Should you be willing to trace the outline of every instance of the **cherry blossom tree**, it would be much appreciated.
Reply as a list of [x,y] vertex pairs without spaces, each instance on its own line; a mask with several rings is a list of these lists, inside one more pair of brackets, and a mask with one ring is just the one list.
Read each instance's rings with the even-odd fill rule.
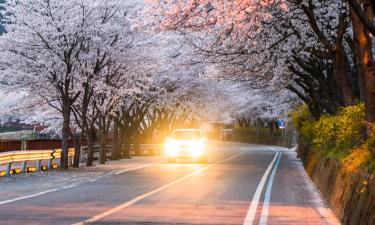
[[[358,41],[353,34],[350,22],[353,15],[359,15],[359,19],[366,28],[371,30],[371,22],[373,18],[372,9],[370,1],[354,4],[355,1],[348,1],[355,13],[351,13],[347,2],[339,0],[324,1],[312,0],[296,1],[292,0],[268,1],[207,1],[152,1],[150,12],[156,16],[154,24],[157,28],[182,32],[189,37],[189,41],[202,56],[203,60],[207,63],[215,63],[221,71],[220,75],[224,78],[233,78],[239,80],[252,80],[252,85],[261,86],[265,84],[272,89],[276,82],[295,93],[315,111],[317,116],[323,113],[335,113],[339,107],[353,104],[358,99],[367,93],[371,93],[370,88],[366,88],[366,84],[371,83],[371,77],[363,78],[357,75],[361,67],[358,63],[358,50],[355,50],[353,39]],[[366,104],[366,109],[371,109],[373,104]],[[374,55],[367,49],[368,56]],[[367,47],[372,42],[367,40]],[[366,10],[367,20],[364,16]]]
[[[25,91],[32,95],[40,97],[48,104],[60,112],[63,118],[62,129],[62,149],[61,168],[67,168],[67,154],[72,106],[82,93],[81,78],[91,73],[95,73],[97,64],[89,59],[107,61],[108,50],[122,38],[118,35],[112,36],[114,31],[118,32],[124,14],[115,1],[92,1],[76,0],[67,2],[50,0],[24,1],[8,0],[5,7],[6,34],[1,37],[0,43],[3,50],[0,55],[3,79],[7,80],[11,88]],[[98,46],[107,50],[99,51]]]

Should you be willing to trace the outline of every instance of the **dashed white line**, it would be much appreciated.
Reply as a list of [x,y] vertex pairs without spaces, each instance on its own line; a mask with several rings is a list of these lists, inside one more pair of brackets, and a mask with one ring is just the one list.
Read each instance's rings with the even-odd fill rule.
[[136,170],[152,166],[158,164],[156,163],[152,163],[150,164],[142,165],[137,167],[129,168],[118,171],[114,173],[114,174],[118,175],[123,173]]
[[61,189],[65,189],[75,187],[78,185],[76,184],[72,185],[70,185],[62,187]]
[[124,203],[108,210],[89,219],[88,220],[73,224],[74,225],[83,225],[87,223],[91,223],[102,219],[123,209],[128,207],[141,200],[156,193],[160,192],[168,188],[173,185],[183,181],[189,178],[198,174],[197,172],[201,172],[204,171],[213,166],[223,162],[228,161],[244,153],[242,152],[234,155],[225,159],[208,165],[200,169],[194,171],[176,180],[151,191],[136,197],[131,200]]
[[[70,185],[59,188],[49,190],[45,191],[30,195],[19,197],[12,199],[1,201],[0,200],[0,205],[4,205],[5,204],[30,198],[35,197],[46,194],[52,192],[69,188],[72,188],[78,186],[78,184],[72,184],[74,185]],[[119,171],[114,171],[107,173],[107,175],[111,175],[116,174],[116,175],[124,173],[130,171],[138,170],[139,169],[152,166],[158,163],[153,163],[151,164],[147,164],[136,167],[133,167],[129,168]],[[95,178],[88,181],[89,182],[94,182],[103,177],[104,176],[100,176],[100,177]]]
[[2,201],[1,200],[0,205],[2,205],[13,202],[26,199],[42,195],[56,191],[61,190],[59,189],[53,189],[45,191],[30,195],[26,196],[24,196],[8,200]]

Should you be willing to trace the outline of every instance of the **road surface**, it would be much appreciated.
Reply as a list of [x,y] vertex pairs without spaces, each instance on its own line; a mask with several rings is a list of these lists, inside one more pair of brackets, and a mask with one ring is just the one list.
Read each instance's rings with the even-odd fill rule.
[[189,162],[170,164],[160,159],[126,169],[114,170],[96,178],[68,186],[55,188],[30,195],[0,201],[0,224],[104,224],[108,225],[117,224],[151,225],[178,224],[182,225],[193,224],[278,224],[339,224],[330,209],[324,204],[303,170],[300,162],[292,150],[277,147],[230,143],[214,142],[210,144],[207,164],[197,164]]

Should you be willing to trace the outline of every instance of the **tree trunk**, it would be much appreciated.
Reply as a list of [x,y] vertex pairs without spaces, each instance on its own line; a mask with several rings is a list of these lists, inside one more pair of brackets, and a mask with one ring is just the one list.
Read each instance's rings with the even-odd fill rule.
[[130,146],[128,141],[127,140],[124,144],[123,148],[124,150],[124,158],[130,159],[131,157]]
[[105,164],[106,160],[106,141],[107,133],[104,131],[102,131],[100,140],[100,144],[99,159],[99,164]]
[[88,129],[87,134],[87,147],[88,145],[87,154],[87,159],[86,166],[91,166],[93,165],[93,161],[94,145],[94,132],[92,127]]
[[140,135],[137,131],[137,133],[134,137],[134,146],[135,154],[136,156],[140,156],[141,155],[140,140]]
[[[353,31],[357,57],[360,71],[362,78],[363,83],[365,104],[365,118],[367,122],[374,123],[375,121],[375,64],[372,49],[372,39],[365,27],[361,22],[357,15],[352,10],[352,15]],[[367,16],[371,21],[374,17],[374,13],[371,6],[370,1],[367,0],[363,5],[364,10]]]
[[85,134],[86,136],[86,131],[88,126],[87,119],[88,106],[90,101],[89,94],[89,89],[87,84],[85,84],[84,87],[84,91],[82,107],[82,116],[81,120],[82,122],[81,127],[81,131],[79,140],[79,144],[80,145],[76,146],[76,153],[74,157],[74,160],[73,167],[79,167],[80,158],[81,150],[81,146],[83,142],[84,138]]
[[75,153],[74,158],[73,167],[78,168],[79,166],[81,150],[81,145],[83,141],[83,134],[81,133],[79,138],[80,139],[76,140],[75,145]]
[[112,150],[111,159],[114,160],[118,160],[119,158],[119,135],[118,124],[117,120],[114,120],[114,124],[113,137]]
[[349,78],[349,71],[348,64],[345,53],[343,49],[342,45],[338,46],[336,46],[334,63],[333,64],[333,72],[339,91],[339,92],[341,99],[341,105],[344,106],[348,106],[353,105],[355,101],[355,97],[353,89],[351,82]]
[[63,118],[62,137],[62,149],[60,161],[60,169],[68,169],[68,153],[69,145],[70,125],[70,107],[67,100],[63,100]]
[[270,134],[272,137],[274,133],[274,120],[272,120],[269,122]]

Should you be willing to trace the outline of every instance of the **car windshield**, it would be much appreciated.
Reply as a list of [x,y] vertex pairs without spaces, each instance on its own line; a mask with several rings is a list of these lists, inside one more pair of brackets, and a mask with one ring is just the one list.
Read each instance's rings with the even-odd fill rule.
[[193,130],[191,131],[174,131],[172,135],[172,138],[175,139],[200,139],[201,137],[201,133],[198,129],[197,131]]

